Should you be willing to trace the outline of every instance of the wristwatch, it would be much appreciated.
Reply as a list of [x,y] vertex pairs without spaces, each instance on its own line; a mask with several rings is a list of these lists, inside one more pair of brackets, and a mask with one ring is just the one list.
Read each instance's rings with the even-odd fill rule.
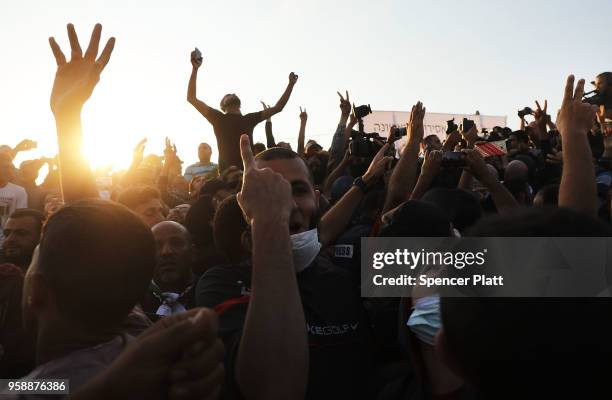
[[359,188],[363,193],[367,193],[368,191],[368,186],[364,181],[362,177],[360,176],[361,177],[357,177],[353,182],[352,186],[355,186]]

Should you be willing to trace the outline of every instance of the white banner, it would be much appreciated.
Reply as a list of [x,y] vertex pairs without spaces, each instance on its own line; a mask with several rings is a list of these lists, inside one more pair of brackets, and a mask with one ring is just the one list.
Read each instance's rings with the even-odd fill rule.
[[[424,120],[424,136],[435,134],[443,141],[446,137],[447,121],[454,118],[457,125],[461,124],[464,118],[472,119],[480,132],[484,127],[490,131],[495,126],[506,127],[507,116],[466,115],[461,114],[431,113],[427,111]],[[394,125],[398,127],[405,127],[409,119],[410,112],[386,111],[372,111],[374,112],[364,118],[364,131],[370,133],[375,132],[384,137],[388,136],[390,127]]]

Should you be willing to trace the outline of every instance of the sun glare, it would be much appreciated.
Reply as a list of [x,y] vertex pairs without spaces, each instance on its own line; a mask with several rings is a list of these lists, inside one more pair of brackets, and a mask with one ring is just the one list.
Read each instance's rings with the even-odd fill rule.
[[112,140],[108,140],[108,138],[92,137],[85,134],[82,152],[88,161],[92,170],[109,168],[113,171],[116,171],[129,168],[132,156],[129,144],[122,141]]

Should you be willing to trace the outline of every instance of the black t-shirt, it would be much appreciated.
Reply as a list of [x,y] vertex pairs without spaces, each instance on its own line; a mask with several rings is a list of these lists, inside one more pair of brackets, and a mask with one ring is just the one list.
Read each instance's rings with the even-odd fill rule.
[[[348,272],[334,266],[328,258],[320,254],[310,266],[296,275],[305,315],[309,341],[309,378],[306,398],[313,399],[367,398],[367,379],[371,374],[371,340],[370,327],[358,293],[352,284]],[[214,308],[219,316],[219,329],[226,348],[226,371],[227,380],[223,398],[241,398],[234,376],[234,365],[250,298],[251,269],[250,262],[239,265],[213,267],[203,275],[198,284],[196,299],[197,305]],[[276,329],[283,329],[283,321],[279,320]]]
[[237,114],[226,114],[214,109],[208,120],[213,126],[214,131],[217,141],[217,145],[219,153],[219,171],[221,172],[228,167],[232,165],[242,167],[242,161],[240,153],[240,136],[243,134],[248,134],[252,144],[253,142],[253,130],[255,126],[263,120],[261,112],[250,113],[245,115]]

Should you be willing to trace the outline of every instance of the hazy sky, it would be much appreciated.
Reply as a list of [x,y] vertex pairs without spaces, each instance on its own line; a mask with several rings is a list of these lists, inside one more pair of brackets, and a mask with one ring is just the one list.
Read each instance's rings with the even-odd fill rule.
[[[68,0],[3,2],[0,13],[0,143],[14,144],[26,137],[39,141],[40,149],[27,156],[51,155],[55,154],[55,128],[48,101],[56,65],[46,39],[53,34],[63,48],[67,48],[66,22],[74,23],[85,49],[93,26],[97,21],[103,23],[103,42],[111,35],[117,38],[115,52],[83,114],[86,151],[95,166],[107,161],[126,167],[133,147],[143,137],[149,137],[147,152],[161,153],[166,134],[176,142],[181,156],[188,164],[196,159],[197,144],[203,140],[216,145],[211,126],[185,100],[190,67],[189,52],[196,46],[205,54],[198,84],[198,97],[216,108],[223,94],[235,92],[242,98],[243,112],[260,110],[260,99],[273,104],[285,89],[289,72],[299,73],[299,80],[285,110],[273,119],[276,140],[297,141],[299,106],[305,106],[309,114],[307,136],[328,145],[339,116],[337,90],[349,90],[355,103],[370,103],[373,109],[403,111],[421,99],[431,112],[472,113],[476,110],[488,115],[508,115],[509,126],[517,126],[516,110],[546,97],[551,110],[558,108],[565,78],[571,72],[590,81],[597,73],[612,69],[611,32],[612,1],[389,1],[162,1],[98,1]],[[256,140],[265,141],[263,123],[255,131]]]

